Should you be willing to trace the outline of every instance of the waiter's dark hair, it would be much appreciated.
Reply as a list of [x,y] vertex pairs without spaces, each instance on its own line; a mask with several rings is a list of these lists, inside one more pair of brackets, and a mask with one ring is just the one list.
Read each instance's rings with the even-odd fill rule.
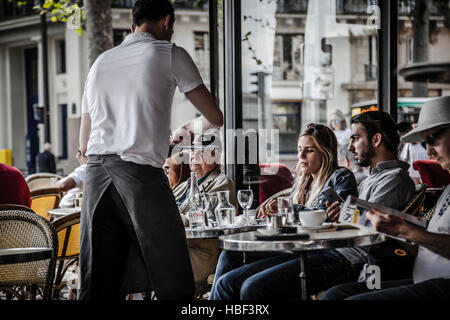
[[398,135],[397,127],[390,114],[380,111],[370,111],[359,114],[355,116],[351,119],[351,124],[360,123],[364,128],[368,138],[369,142],[376,133],[380,133],[382,136],[382,140],[387,150],[396,156],[398,155],[398,146],[400,142],[399,133]]
[[139,26],[145,22],[155,22],[166,17],[168,15],[170,15],[170,22],[171,26],[175,21],[174,8],[169,0],[136,0],[132,10],[133,24]]

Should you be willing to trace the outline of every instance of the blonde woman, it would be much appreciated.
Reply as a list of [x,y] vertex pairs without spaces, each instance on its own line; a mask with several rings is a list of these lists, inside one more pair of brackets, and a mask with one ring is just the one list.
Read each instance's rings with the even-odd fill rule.
[[[232,300],[237,299],[246,300],[298,298],[300,290],[298,278],[299,270],[299,260],[295,255],[288,253],[262,257],[254,256],[248,258],[256,261],[242,266],[242,256],[235,252],[223,251],[220,257],[213,286],[211,292],[210,299],[225,300]],[[349,195],[357,195],[357,187],[355,177],[350,170],[338,167],[337,148],[337,141],[334,132],[326,126],[312,123],[307,126],[299,136],[298,145],[298,156],[299,160],[296,169],[297,177],[292,192],[295,214],[302,210],[317,209],[326,209],[326,200],[322,193],[325,188],[332,187],[344,200]],[[308,284],[313,286],[308,291],[321,291],[336,283],[341,283],[356,276],[359,269],[358,265],[353,270],[351,263],[334,250],[322,251],[308,253],[308,264],[311,269]],[[261,206],[257,216],[262,217],[277,213],[276,198]]]
[[[356,195],[357,193],[356,181],[352,172],[345,168],[338,168],[337,147],[337,142],[333,131],[325,125],[311,123],[313,124],[308,124],[299,137],[298,144],[298,156],[299,160],[295,168],[296,178],[292,192],[292,196],[294,204],[294,208],[296,215],[300,210],[317,209],[326,209],[326,200],[322,192],[325,188],[332,187],[344,200],[349,194]],[[271,199],[262,205],[258,213],[259,218],[277,213],[277,203],[276,199]]]

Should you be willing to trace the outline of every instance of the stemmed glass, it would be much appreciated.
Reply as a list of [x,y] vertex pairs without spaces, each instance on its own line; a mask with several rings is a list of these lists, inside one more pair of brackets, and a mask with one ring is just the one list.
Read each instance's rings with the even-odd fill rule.
[[250,209],[253,202],[253,193],[251,189],[245,189],[243,190],[238,190],[238,194],[237,195],[239,204],[244,210],[244,224],[249,224],[248,209]]

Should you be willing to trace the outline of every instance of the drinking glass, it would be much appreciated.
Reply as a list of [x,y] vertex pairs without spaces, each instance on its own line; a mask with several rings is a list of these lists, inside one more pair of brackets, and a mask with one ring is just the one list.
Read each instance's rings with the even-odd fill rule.
[[205,227],[210,227],[209,219],[208,219],[210,207],[211,204],[209,195],[205,193],[201,193],[200,195],[199,204],[200,202],[200,207],[203,212],[205,223]]
[[245,189],[243,190],[238,190],[238,194],[237,195],[239,204],[244,210],[244,224],[249,224],[248,210],[251,206],[253,202],[253,193],[251,189]]
[[207,210],[206,211],[207,218],[208,220],[208,224],[214,228],[217,227],[219,222],[217,220],[215,213],[215,209],[217,206],[219,202],[218,197],[216,193],[213,193],[208,195],[209,197],[209,205]]
[[286,218],[286,222],[289,226],[290,225],[294,223],[294,214],[293,209],[292,198],[289,196],[284,196],[280,197],[277,197],[277,203],[278,213]]
[[236,214],[236,209],[229,201],[229,190],[220,191],[216,192],[219,203],[218,204],[214,211],[215,211],[216,219],[218,222],[219,227],[225,228],[228,227],[232,227],[234,224],[234,218]]
[[81,192],[76,192],[74,198],[74,207],[80,207],[81,209],[82,203],[82,199],[83,193]]

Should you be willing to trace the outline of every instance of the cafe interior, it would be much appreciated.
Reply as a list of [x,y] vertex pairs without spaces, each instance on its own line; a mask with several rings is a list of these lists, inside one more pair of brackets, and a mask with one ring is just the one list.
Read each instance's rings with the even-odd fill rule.
[[[317,148],[321,138],[309,139],[318,130],[335,137],[330,146],[323,142],[322,149],[334,150],[330,159],[322,157],[320,163],[327,162],[334,170],[351,175],[355,190],[371,177],[371,170],[354,159],[352,118],[374,111],[382,111],[390,115],[394,124],[407,123],[413,128],[417,126],[422,106],[432,99],[450,94],[450,31],[448,18],[434,1],[428,12],[424,50],[416,45],[421,41],[417,8],[423,1],[381,0],[277,0],[209,0],[200,2],[174,1],[176,24],[185,24],[193,30],[194,41],[176,41],[177,27],[174,32],[175,42],[187,47],[199,69],[205,83],[223,113],[224,125],[212,133],[196,135],[190,143],[181,145],[171,144],[169,154],[163,168],[177,203],[185,230],[195,283],[195,300],[233,299],[237,300],[270,299],[318,300],[334,285],[349,281],[316,279],[318,271],[311,267],[320,261],[312,256],[345,248],[367,248],[370,256],[380,244],[393,239],[358,220],[364,210],[378,209],[376,204],[358,200],[354,193],[339,192],[339,183],[324,179],[318,188],[313,181],[320,175],[306,152],[312,142]],[[30,194],[30,204],[0,203],[0,300],[76,300],[79,287],[80,236],[84,194],[82,186],[86,164],[81,162],[68,173],[22,172]],[[450,182],[450,174],[426,154],[420,159],[402,158],[406,144],[401,143],[397,148],[399,159],[409,163],[412,190],[395,211],[425,226],[431,220],[436,202]],[[240,284],[240,293],[227,289],[236,271],[272,257],[281,258],[270,266],[273,275],[284,274],[280,266],[291,262],[290,294],[285,296],[257,295],[251,288],[265,288],[255,276]],[[392,250],[393,261],[403,269],[401,276],[412,273],[413,260],[405,246],[395,245]],[[144,292],[121,292],[123,300],[158,300],[158,291],[149,289]],[[339,201],[341,215],[334,220],[327,208]],[[111,1],[116,8],[129,11],[133,1]],[[176,124],[190,119],[183,118],[181,109],[174,106],[176,114],[172,119]],[[362,273],[359,266],[352,274],[355,283]],[[260,275],[268,284],[271,279],[268,272]],[[227,270],[225,264],[231,261],[237,265]],[[195,29],[196,23],[203,23],[200,31]],[[386,272],[393,280],[400,276]],[[309,184],[303,190],[301,181]],[[310,181],[304,177],[312,172]],[[369,259],[365,267],[373,265]],[[450,2],[444,1],[449,11]]]

